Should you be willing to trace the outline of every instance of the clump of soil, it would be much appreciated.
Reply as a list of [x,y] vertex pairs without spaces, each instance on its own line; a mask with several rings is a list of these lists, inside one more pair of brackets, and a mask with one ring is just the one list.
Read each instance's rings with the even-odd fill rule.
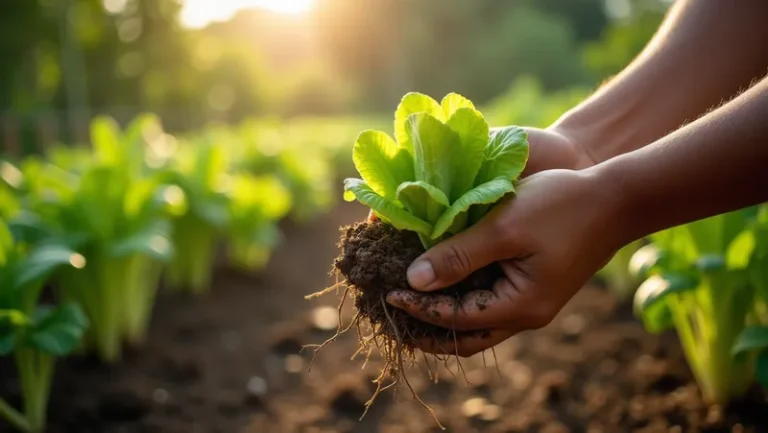
[[[455,336],[453,330],[448,330],[421,321],[394,307],[387,305],[384,301],[388,293],[394,290],[412,291],[405,276],[411,263],[425,251],[417,235],[408,231],[399,231],[390,225],[377,221],[358,223],[344,228],[340,244],[342,251],[334,263],[335,272],[344,277],[349,288],[348,294],[354,299],[356,309],[361,319],[380,332],[382,337],[394,341],[400,337],[403,348],[411,353],[419,339],[428,338],[439,341],[452,340]],[[438,295],[450,295],[458,300],[471,291],[489,290],[495,281],[503,275],[497,263],[477,271],[464,280],[452,286],[432,293]],[[420,296],[422,309],[428,312],[438,301],[438,297]]]
[[[385,303],[387,294],[392,291],[413,291],[407,280],[407,269],[425,250],[416,234],[408,231],[401,231],[380,221],[357,223],[343,228],[340,243],[341,253],[334,262],[332,272],[343,278],[342,284],[345,288],[341,303],[350,297],[355,303],[355,318],[340,334],[357,325],[360,344],[359,352],[369,356],[373,348],[378,348],[387,364],[377,382],[381,384],[384,376],[388,373],[395,377],[394,385],[403,379],[404,359],[412,361],[414,350],[423,338],[439,342],[453,341],[464,332],[439,327],[419,320],[401,310]],[[488,299],[493,296],[489,290],[495,281],[502,276],[502,270],[497,263],[476,271],[464,280],[450,287],[430,293],[434,296],[419,295],[420,308],[429,312],[443,297],[436,295],[449,295],[458,300],[470,292],[488,290]],[[474,334],[484,335],[484,331],[470,331]]]

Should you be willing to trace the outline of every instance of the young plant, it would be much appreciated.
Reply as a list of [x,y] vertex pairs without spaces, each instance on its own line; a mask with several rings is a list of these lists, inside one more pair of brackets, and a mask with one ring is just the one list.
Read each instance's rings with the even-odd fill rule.
[[288,188],[293,198],[289,217],[300,223],[311,220],[319,213],[328,209],[333,203],[332,173],[329,162],[331,155],[327,148],[316,144],[319,135],[323,139],[334,139],[317,131],[310,131],[298,124],[298,120],[288,124],[277,121],[246,121],[235,130],[230,132],[236,170],[242,170],[257,176],[274,175]]
[[635,310],[649,332],[657,333],[672,328],[676,329],[689,364],[705,398],[711,402],[723,404],[742,395],[754,380],[755,368],[755,354],[768,346],[768,334],[759,326],[767,323],[765,303],[768,284],[768,237],[766,231],[768,216],[764,212],[759,218],[753,208],[720,215],[663,231],[649,237],[652,243],[640,249],[632,259],[632,267],[640,274],[649,277],[637,290],[635,297]]
[[[469,100],[457,94],[449,94],[440,103],[423,94],[409,93],[402,99],[395,114],[395,140],[383,132],[365,131],[358,136],[352,152],[353,162],[362,179],[346,179],[344,198],[349,201],[356,200],[373,210],[380,220],[374,223],[360,223],[343,229],[341,242],[342,252],[334,264],[337,275],[344,277],[347,286],[341,302],[350,295],[355,303],[356,313],[352,324],[372,329],[369,335],[360,335],[361,352],[370,354],[374,346],[383,353],[386,365],[378,381],[380,393],[386,372],[393,372],[396,383],[403,379],[408,384],[403,371],[403,357],[411,354],[419,339],[452,340],[458,333],[421,322],[400,310],[386,305],[386,294],[393,290],[411,290],[406,278],[407,267],[427,248],[464,230],[481,219],[503,196],[515,193],[515,183],[525,167],[528,155],[527,135],[524,130],[513,126],[491,132],[483,116]],[[489,290],[501,273],[498,263],[479,270],[460,283],[434,293],[433,302],[438,302],[441,294],[459,298],[472,291]]]
[[173,185],[178,195],[184,197],[186,206],[183,212],[174,219],[172,241],[176,253],[167,268],[167,282],[174,290],[183,290],[201,296],[210,290],[212,265],[218,242],[225,232],[229,224],[228,200],[227,193],[232,181],[229,171],[228,156],[223,147],[204,141],[190,144],[181,149],[173,163],[163,174],[165,183]]
[[424,94],[409,93],[402,100],[395,114],[395,141],[383,132],[367,131],[360,134],[353,148],[353,163],[363,179],[346,179],[344,198],[348,201],[356,200],[374,210],[378,218],[400,230],[407,230],[417,233],[424,247],[428,248],[446,237],[460,232],[481,219],[497,201],[507,194],[515,191],[514,182],[523,171],[528,157],[527,133],[520,128],[512,126],[498,130],[489,136],[489,127],[482,115],[469,100],[457,94],[448,94],[440,104]]
[[12,238],[11,233],[6,225],[0,222],[0,356],[13,355],[20,383],[23,410],[17,410],[0,397],[0,416],[20,431],[32,433],[42,432],[45,428],[47,407],[55,359],[69,354],[78,346],[88,323],[78,304],[66,303],[55,307],[38,304],[43,286],[55,269],[65,267],[75,269],[82,268],[85,264],[84,258],[64,245],[54,242],[38,245],[29,245]]
[[120,358],[123,343],[138,345],[144,341],[158,283],[162,264],[174,253],[170,241],[169,203],[159,180],[148,171],[145,162],[147,153],[144,135],[147,118],[141,118],[132,124],[124,135],[112,119],[100,118],[93,121],[92,131],[93,156],[74,172],[67,172],[51,164],[30,161],[24,166],[23,201],[26,212],[25,225],[41,237],[58,239],[84,256],[90,265],[78,273],[66,268],[54,275],[61,299],[75,302],[82,306],[91,323],[86,342],[97,350],[102,359],[111,362]]
[[291,197],[289,192],[283,184],[276,178],[272,176],[255,177],[250,175],[239,175],[234,177],[229,195],[230,199],[229,208],[230,222],[228,232],[228,247],[229,259],[238,267],[248,270],[261,270],[267,263],[271,252],[280,240],[281,234],[276,224],[278,220],[284,217],[291,209]]

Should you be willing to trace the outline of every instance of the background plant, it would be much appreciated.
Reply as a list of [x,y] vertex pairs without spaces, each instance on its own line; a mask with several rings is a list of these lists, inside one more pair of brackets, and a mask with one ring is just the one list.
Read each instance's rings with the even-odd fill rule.
[[651,276],[640,286],[635,296],[635,307],[647,330],[656,333],[672,328],[676,329],[689,364],[705,397],[712,402],[725,403],[743,394],[753,382],[755,373],[755,352],[762,350],[767,342],[760,326],[766,324],[765,308],[767,255],[766,225],[768,218],[765,207],[760,213],[756,207],[713,217],[663,231],[650,237],[651,244],[640,249],[633,259],[638,271]]

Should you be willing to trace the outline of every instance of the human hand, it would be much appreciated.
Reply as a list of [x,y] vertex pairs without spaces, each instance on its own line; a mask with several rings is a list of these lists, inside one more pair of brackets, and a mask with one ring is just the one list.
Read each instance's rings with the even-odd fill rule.
[[[537,329],[548,324],[568,301],[583,285],[627,240],[623,239],[618,216],[620,194],[612,193],[612,186],[603,184],[591,171],[547,170],[521,181],[516,198],[502,203],[476,225],[436,245],[414,261],[408,272],[409,283],[416,291],[392,291],[386,301],[421,320],[441,327],[467,331],[485,330],[484,336],[475,336],[471,333],[450,342],[422,341],[419,348],[427,352],[469,356],[491,347],[524,330]],[[499,262],[505,275],[489,290],[493,293],[489,302],[487,292],[471,292],[458,302],[450,296],[430,293],[464,279],[474,271],[494,262]],[[440,302],[420,302],[423,296],[441,296]]]
[[[529,149],[529,157],[521,177],[525,177],[544,170],[557,169],[580,170],[594,165],[594,161],[582,145],[562,131],[554,127],[545,129],[526,127],[522,128],[528,133]],[[369,211],[368,221],[375,221],[376,217],[373,211]],[[491,128],[492,131],[501,128]]]

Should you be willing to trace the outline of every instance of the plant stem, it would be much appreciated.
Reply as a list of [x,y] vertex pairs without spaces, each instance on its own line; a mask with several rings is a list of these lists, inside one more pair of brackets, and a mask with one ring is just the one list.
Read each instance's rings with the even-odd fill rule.
[[29,423],[20,412],[15,409],[8,404],[4,399],[0,398],[0,416],[6,419],[12,426],[21,431],[26,432],[33,432],[32,428]]
[[738,335],[745,325],[750,303],[742,298],[750,293],[725,283],[726,279],[708,277],[703,280],[701,284],[694,292],[671,296],[670,303],[674,322],[683,347],[686,358],[706,400],[712,403],[725,404],[735,397],[740,397],[748,388],[754,375],[754,359],[749,358],[738,363],[731,355],[731,349]]
[[143,256],[134,256],[129,261],[127,273],[128,277],[126,308],[125,333],[127,342],[134,346],[139,346],[145,341],[148,327],[159,283],[162,266],[151,258]]
[[184,217],[178,221],[174,234],[174,245],[176,253],[169,267],[169,282],[176,290],[187,290],[196,295],[206,294],[210,290],[211,271],[213,254],[216,244],[216,232],[205,223],[193,217]]
[[53,371],[54,361],[53,357],[30,348],[18,348],[15,353],[16,364],[20,379],[23,395],[25,417],[31,432],[41,432],[45,430],[47,408]]

